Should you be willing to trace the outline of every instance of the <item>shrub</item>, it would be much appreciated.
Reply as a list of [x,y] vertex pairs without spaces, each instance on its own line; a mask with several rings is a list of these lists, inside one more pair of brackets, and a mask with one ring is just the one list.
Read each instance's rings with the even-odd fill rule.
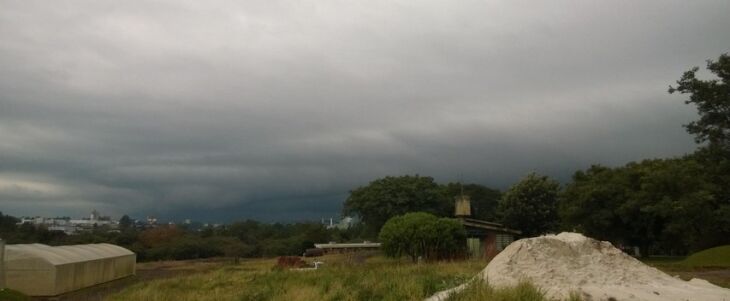
[[416,212],[394,217],[387,221],[381,230],[379,236],[384,254],[391,257],[409,256],[414,263],[420,256],[431,260],[435,259],[452,258],[464,254],[466,234],[465,229],[458,221],[447,218],[440,218],[424,212]]

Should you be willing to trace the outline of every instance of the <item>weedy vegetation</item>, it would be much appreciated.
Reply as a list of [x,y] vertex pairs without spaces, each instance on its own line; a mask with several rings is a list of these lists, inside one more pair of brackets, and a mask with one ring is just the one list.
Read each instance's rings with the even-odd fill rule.
[[264,300],[421,300],[439,291],[459,285],[469,280],[485,266],[484,261],[461,261],[422,263],[413,263],[406,259],[398,260],[375,256],[364,260],[342,255],[332,255],[316,259],[326,263],[319,269],[306,271],[275,268],[275,259],[244,260],[237,264],[230,264],[209,272],[139,283],[126,288],[118,294],[110,296],[107,300],[232,300],[241,301]]
[[[529,282],[520,282],[517,286],[508,288],[495,288],[491,286],[486,282],[482,281],[472,281],[464,290],[455,293],[448,297],[448,301],[481,301],[485,300],[494,301],[548,301],[544,294],[540,289]],[[565,301],[581,301],[582,299],[578,293],[571,293],[569,298]]]

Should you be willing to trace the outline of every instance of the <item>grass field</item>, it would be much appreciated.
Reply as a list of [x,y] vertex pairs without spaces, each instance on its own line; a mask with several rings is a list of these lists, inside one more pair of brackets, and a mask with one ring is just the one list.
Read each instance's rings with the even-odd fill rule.
[[[107,296],[104,300],[150,300],[154,301],[175,300],[234,300],[238,301],[261,300],[422,300],[436,292],[465,283],[487,265],[484,261],[462,261],[414,264],[407,260],[396,260],[375,256],[357,258],[343,255],[329,255],[314,259],[325,263],[319,270],[301,271],[275,268],[276,259],[251,259],[235,263],[230,260],[211,262],[163,262],[142,264],[141,268],[147,276],[151,272],[167,274],[162,278],[156,278],[126,286],[117,293]],[[526,282],[515,288],[495,289],[479,282],[475,282],[465,290],[453,296],[451,301],[491,300],[504,301],[521,300],[544,301],[539,289]],[[690,267],[684,263],[684,258],[668,258],[650,258],[644,262],[673,275],[677,275],[687,280],[694,277],[702,278],[725,287],[730,287],[730,268]],[[571,301],[579,300],[576,296]]]
[[682,263],[683,264],[692,267],[709,267],[726,268],[730,268],[730,245],[725,245],[701,251],[693,254],[686,258]]
[[236,264],[230,263],[212,271],[134,284],[107,298],[107,300],[234,300],[240,301],[253,300],[421,300],[438,291],[462,284],[473,276],[485,266],[486,262],[466,261],[414,264],[406,260],[400,261],[376,256],[365,259],[341,255],[331,255],[315,259],[325,262],[321,269],[309,271],[297,271],[274,268],[276,261],[271,259],[247,260]]
[[702,255],[694,259],[689,260],[694,254],[689,257],[653,257],[641,260],[647,264],[653,266],[672,276],[678,276],[682,279],[687,280],[694,278],[700,278],[708,281],[712,283],[726,288],[730,288],[730,266],[718,266],[716,262],[724,256],[730,256],[730,254],[723,254],[713,255],[714,251],[711,253],[706,251],[712,250],[718,248],[714,248],[696,253]]

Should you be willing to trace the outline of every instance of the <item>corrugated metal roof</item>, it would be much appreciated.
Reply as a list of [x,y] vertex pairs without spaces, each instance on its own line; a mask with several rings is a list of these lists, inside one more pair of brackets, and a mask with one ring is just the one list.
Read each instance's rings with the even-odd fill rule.
[[474,219],[468,218],[458,218],[463,225],[473,227],[490,230],[498,232],[515,234],[519,236],[522,232],[518,230],[506,228],[502,224]]
[[378,248],[382,245],[379,243],[328,243],[324,244],[315,244],[316,249],[317,248],[324,249],[330,248],[328,249],[349,248]]
[[103,244],[70,245],[66,246],[50,246],[42,244],[24,244],[6,245],[5,261],[10,261],[23,258],[38,258],[54,265],[60,265],[72,263],[131,255],[135,254],[129,250],[112,244],[101,243]]

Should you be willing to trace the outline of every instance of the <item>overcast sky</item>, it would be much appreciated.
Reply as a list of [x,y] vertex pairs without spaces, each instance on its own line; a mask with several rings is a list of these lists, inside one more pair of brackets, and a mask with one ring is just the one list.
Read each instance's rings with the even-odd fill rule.
[[0,0],[0,211],[14,215],[87,215],[93,208],[115,217],[127,213],[139,218],[149,215],[178,219],[227,220],[242,218],[288,221],[337,216],[349,190],[385,175],[419,174],[433,176],[440,182],[462,180],[504,189],[532,170],[566,182],[574,171],[598,164],[613,166],[647,158],[677,156],[694,151],[695,145],[681,125],[697,117],[694,108],[683,104],[683,96],[666,94],[667,88],[688,69],[730,50],[730,1],[288,1],[58,1]]

